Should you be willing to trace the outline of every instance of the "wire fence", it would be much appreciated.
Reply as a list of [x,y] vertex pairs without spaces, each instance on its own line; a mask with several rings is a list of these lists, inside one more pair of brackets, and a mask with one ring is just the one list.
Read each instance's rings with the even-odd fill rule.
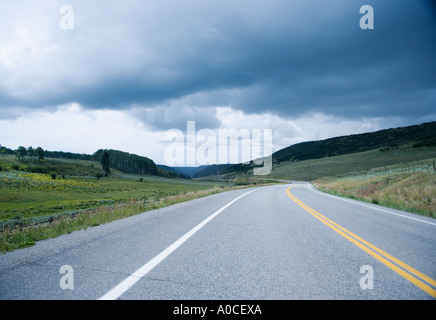
[[382,167],[369,170],[364,173],[365,176],[370,176],[385,175],[403,173],[421,173],[423,172],[436,173],[436,160],[430,159],[430,160],[411,163],[403,163],[386,167]]

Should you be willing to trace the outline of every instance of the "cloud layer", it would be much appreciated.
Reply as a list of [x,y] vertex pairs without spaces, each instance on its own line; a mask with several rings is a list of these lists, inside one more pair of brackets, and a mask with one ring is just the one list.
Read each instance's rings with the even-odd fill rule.
[[[220,117],[220,108],[231,108],[232,115],[280,117],[284,122],[296,119],[341,119],[349,124],[375,119],[374,129],[394,118],[399,125],[435,119],[436,83],[436,64],[434,60],[436,49],[436,10],[431,1],[357,0],[340,1],[306,0],[239,1],[169,0],[138,0],[94,2],[78,0],[64,1],[37,1],[2,1],[0,11],[5,13],[0,21],[0,119],[13,121],[30,112],[57,112],[59,106],[75,104],[83,111],[121,111],[123,116],[134,119],[152,133],[174,128],[185,129],[187,120],[196,120],[198,127],[219,128],[230,122]],[[362,30],[359,26],[360,6],[368,4],[374,7],[374,30]],[[62,15],[58,10],[64,3],[74,8],[74,30],[64,30],[58,25]]]

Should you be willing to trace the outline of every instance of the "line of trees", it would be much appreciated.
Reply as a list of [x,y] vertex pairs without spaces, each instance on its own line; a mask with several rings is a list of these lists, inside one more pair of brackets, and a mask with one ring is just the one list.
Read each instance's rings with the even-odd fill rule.
[[110,167],[125,173],[147,175],[154,175],[172,178],[179,178],[190,179],[187,175],[166,170],[157,166],[154,161],[146,157],[117,150],[108,149],[100,149],[92,155],[92,160],[101,162],[103,171],[105,176],[110,175]]
[[93,160],[100,161],[102,164],[103,170],[106,176],[110,171],[109,166],[120,171],[125,173],[142,174],[150,174],[154,175],[158,174],[158,169],[154,161],[148,158],[129,153],[116,150],[105,150],[101,149],[93,154]]
[[0,145],[0,154],[15,154],[19,159],[23,159],[27,156],[31,158],[37,157],[39,159],[49,158],[64,159],[90,160],[92,160],[92,155],[67,152],[59,151],[47,151],[40,147],[34,148],[31,146],[27,148],[20,146],[15,150]]
[[100,177],[107,176],[111,173],[110,167],[125,173],[151,175],[156,175],[171,178],[184,178],[189,179],[189,176],[179,173],[169,171],[159,167],[149,158],[121,151],[101,149],[97,151],[92,155],[57,151],[47,151],[39,147],[35,148],[31,147],[25,148],[24,146],[20,146],[15,150],[5,147],[0,145],[0,154],[14,154],[21,160],[27,157],[40,159],[51,158],[74,159],[80,160],[99,161],[102,165],[102,172]]
[[5,147],[1,147],[0,149],[0,153],[7,154],[15,154],[20,160],[23,159],[27,156],[33,159],[33,158],[44,159],[45,155],[45,151],[40,147],[35,148],[35,149],[31,146],[27,148],[23,146],[19,146],[16,150],[13,150]]
[[92,155],[86,154],[73,153],[69,152],[57,151],[45,151],[45,154],[46,158],[68,159],[83,160],[90,160],[92,159]]

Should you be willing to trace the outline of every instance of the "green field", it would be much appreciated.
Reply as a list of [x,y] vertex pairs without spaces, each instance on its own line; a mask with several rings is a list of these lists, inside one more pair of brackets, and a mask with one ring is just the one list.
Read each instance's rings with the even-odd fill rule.
[[[146,202],[156,201],[165,197],[172,196],[183,193],[192,192],[215,188],[217,184],[193,181],[185,179],[174,179],[152,176],[144,176],[125,174],[112,170],[113,172],[109,177],[97,179],[95,174],[100,171],[101,164],[88,161],[72,160],[36,160],[18,161],[13,155],[1,155],[0,160],[2,168],[0,172],[0,221],[15,220],[22,220],[55,214],[63,212],[82,210],[100,206],[126,202],[131,200]],[[46,169],[52,173],[36,173],[28,171],[43,171]],[[57,177],[52,176],[53,172]]]

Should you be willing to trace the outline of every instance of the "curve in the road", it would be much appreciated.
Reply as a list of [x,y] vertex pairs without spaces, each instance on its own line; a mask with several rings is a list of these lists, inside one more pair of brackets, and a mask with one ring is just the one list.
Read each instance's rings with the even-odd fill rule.
[[289,197],[305,210],[329,227],[363,250],[412,283],[435,298],[436,298],[436,290],[430,286],[436,286],[436,280],[433,279],[396,258],[358,236],[349,231],[326,217],[298,199],[291,193],[291,189],[296,185],[287,188],[286,191]]

